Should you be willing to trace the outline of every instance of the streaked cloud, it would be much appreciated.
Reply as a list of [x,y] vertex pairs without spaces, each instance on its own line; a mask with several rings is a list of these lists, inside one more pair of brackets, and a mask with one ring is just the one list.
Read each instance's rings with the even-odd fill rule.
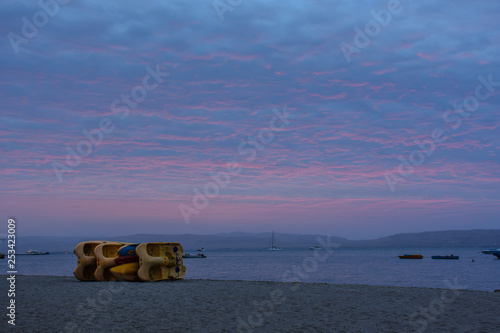
[[[363,28],[372,18],[370,12],[384,9],[386,1],[246,1],[220,19],[209,1],[195,4],[181,0],[158,3],[96,1],[72,2],[60,7],[58,12],[16,55],[6,36],[10,32],[22,35],[22,16],[30,19],[40,8],[36,1],[7,1],[0,15],[0,25],[4,42],[0,44],[1,87],[0,122],[0,209],[26,223],[25,232],[50,233],[50,228],[58,228],[60,234],[73,233],[72,221],[93,220],[110,232],[122,222],[131,233],[142,231],[211,232],[239,230],[270,231],[274,225],[297,232],[337,234],[341,236],[375,236],[408,230],[497,227],[500,210],[500,143],[499,86],[456,131],[443,118],[443,114],[474,93],[480,75],[500,82],[498,19],[499,3],[484,1],[457,4],[428,1],[400,1],[404,9],[348,64],[338,44],[352,41],[355,26]],[[211,181],[210,172],[219,172],[231,160],[239,161],[243,171],[186,227],[176,205],[190,202],[194,190]],[[443,128],[450,139],[436,146],[435,151],[393,194],[385,183],[384,172],[398,167],[398,156],[408,157],[420,141],[428,139],[435,128]],[[96,129],[103,118],[110,118],[115,126],[80,164],[64,174],[64,181],[60,184],[51,167],[53,162],[65,163],[67,150],[86,138],[82,131]],[[112,101],[141,84],[147,68],[160,65],[171,74],[122,120],[111,109]],[[270,123],[274,108],[285,107],[297,117],[274,135],[273,141],[249,163],[238,152],[238,146]],[[142,217],[140,226],[133,224]]]

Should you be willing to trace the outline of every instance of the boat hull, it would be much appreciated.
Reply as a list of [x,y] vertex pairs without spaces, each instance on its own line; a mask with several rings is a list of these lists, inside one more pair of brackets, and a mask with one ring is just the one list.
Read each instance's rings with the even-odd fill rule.
[[500,253],[500,249],[488,249],[490,250],[485,250],[481,251],[481,253],[486,254],[491,254]]
[[265,250],[268,251],[281,251],[283,250],[279,247],[275,245],[274,244],[274,229],[272,235],[269,245],[269,247]]
[[95,256],[94,251],[97,246],[101,244],[106,243],[106,241],[86,241],[78,244],[75,248],[74,252],[77,257],[77,265],[74,271],[74,274],[77,279],[81,281],[96,281],[94,273],[97,268],[97,260]]
[[139,244],[132,244],[124,246],[123,247],[119,249],[118,254],[119,257],[134,256],[136,256],[136,249]]
[[202,254],[192,255],[188,254],[184,254],[183,257],[184,258],[206,258],[206,255]]
[[119,257],[114,259],[116,265],[121,265],[129,263],[138,262],[139,262],[139,258],[136,254],[135,256],[127,256]]
[[401,259],[423,259],[423,256],[421,255],[403,255],[398,257]]
[[186,268],[183,264],[183,249],[181,244],[176,242],[171,242],[167,243],[161,242],[152,242],[150,243],[144,243],[137,246],[136,251],[139,258],[140,267],[137,273],[138,277],[143,281],[150,281],[171,280],[184,279]]
[[133,263],[128,263],[120,265],[110,268],[110,273],[114,276],[116,280],[121,281],[141,281],[138,276],[137,273],[140,267],[140,266],[139,262],[131,262]]

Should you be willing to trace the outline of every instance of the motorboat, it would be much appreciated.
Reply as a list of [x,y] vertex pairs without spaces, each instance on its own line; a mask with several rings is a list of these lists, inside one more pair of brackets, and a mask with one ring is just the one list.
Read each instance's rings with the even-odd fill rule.
[[308,249],[313,250],[320,250],[323,248],[321,246],[317,245],[313,246],[312,246]]
[[202,247],[196,250],[199,252],[203,252],[206,250],[204,249],[206,248]]
[[400,259],[423,259],[423,256],[419,254],[407,254],[399,256]]
[[29,250],[25,253],[23,254],[21,253],[17,255],[49,255],[49,252],[45,252],[34,250]]
[[490,249],[481,251],[483,254],[491,254],[500,253],[500,249]]
[[441,256],[441,255],[437,256],[433,256],[430,258],[435,259],[459,259],[459,256],[455,256],[452,254],[450,255],[445,255]]
[[207,258],[205,254],[200,253],[196,255],[192,255],[188,253],[184,253],[186,254],[183,254],[183,258]]

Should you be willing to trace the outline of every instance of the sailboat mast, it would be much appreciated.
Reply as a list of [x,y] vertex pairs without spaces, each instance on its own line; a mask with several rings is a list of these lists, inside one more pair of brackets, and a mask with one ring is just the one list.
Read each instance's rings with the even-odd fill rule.
[[275,231],[273,230],[271,239],[269,243],[268,251],[281,251],[282,249],[274,244]]
[[273,248],[274,246],[274,229],[272,235],[268,248]]

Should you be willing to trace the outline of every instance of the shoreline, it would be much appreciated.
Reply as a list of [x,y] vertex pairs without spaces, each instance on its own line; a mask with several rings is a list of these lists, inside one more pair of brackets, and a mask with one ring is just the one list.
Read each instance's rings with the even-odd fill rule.
[[[450,288],[429,287],[421,286],[401,286],[380,284],[347,284],[343,283],[321,282],[310,282],[306,281],[294,282],[277,281],[267,280],[252,280],[230,279],[211,279],[189,278],[185,278],[181,280],[198,281],[216,281],[239,282],[261,282],[263,283],[268,282],[272,283],[295,284],[303,284],[307,285],[312,284],[324,285],[343,286],[377,287],[396,288],[410,288],[444,290],[449,290]],[[72,278],[78,281],[73,275],[56,275],[16,274],[16,277],[37,277],[44,278],[42,277],[55,278]],[[465,288],[457,290],[475,291],[478,292],[494,293],[495,291],[500,289],[485,290],[475,289],[471,289],[465,286]],[[0,274],[0,278],[8,277],[10,275],[2,273]],[[83,283],[92,283],[98,281],[93,281],[85,282],[79,281]],[[137,283],[149,283],[147,282],[134,282]]]
[[[377,332],[493,331],[500,326],[500,318],[492,311],[500,300],[500,293],[459,289],[455,281],[452,289],[289,282],[183,279],[185,280],[136,283],[132,282],[82,282],[73,277],[16,275],[16,326],[31,332],[56,331],[60,332],[131,331],[143,332],[168,330],[172,332],[337,332]],[[0,286],[7,293],[8,287],[6,275],[2,275]],[[1,327],[12,328],[5,315]]]

